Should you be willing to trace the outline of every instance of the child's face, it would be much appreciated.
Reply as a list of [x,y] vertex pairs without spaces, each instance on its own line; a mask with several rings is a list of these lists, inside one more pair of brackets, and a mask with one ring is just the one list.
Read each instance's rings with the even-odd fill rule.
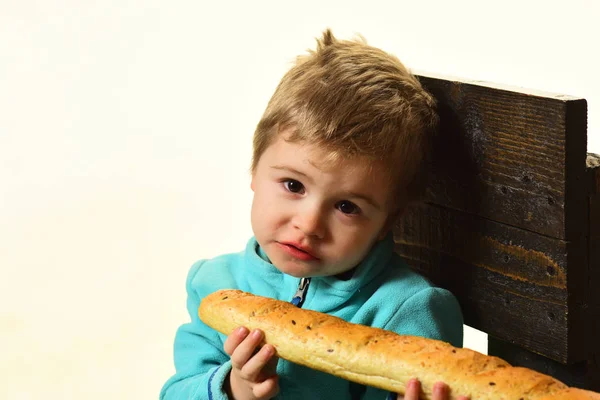
[[388,227],[389,173],[382,165],[369,162],[362,158],[344,159],[326,166],[322,161],[328,155],[317,146],[286,142],[281,134],[261,156],[252,177],[251,187],[254,192],[251,216],[252,227],[257,240],[273,264],[282,272],[297,277],[338,275],[355,267],[366,255],[374,243],[385,235]]

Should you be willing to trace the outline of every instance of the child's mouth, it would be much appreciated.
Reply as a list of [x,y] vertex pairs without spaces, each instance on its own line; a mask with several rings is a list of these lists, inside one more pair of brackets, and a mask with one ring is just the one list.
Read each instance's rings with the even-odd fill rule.
[[278,245],[287,253],[295,258],[305,261],[314,261],[319,259],[308,252],[290,243],[279,243],[278,241]]

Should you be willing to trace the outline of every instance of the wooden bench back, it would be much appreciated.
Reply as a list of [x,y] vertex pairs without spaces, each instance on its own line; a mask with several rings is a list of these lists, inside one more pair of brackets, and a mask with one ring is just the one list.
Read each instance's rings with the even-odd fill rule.
[[[584,99],[523,90],[482,83],[420,75],[421,82],[438,100],[440,119],[440,135],[429,161],[429,186],[424,204],[411,206],[397,223],[394,231],[397,250],[411,265],[438,285],[449,289],[459,298],[467,325],[488,333],[493,338],[561,365],[597,363],[600,353],[600,178],[597,157],[587,154],[587,105]],[[509,352],[504,350],[499,356],[510,359]],[[598,390],[584,382],[579,385]]]

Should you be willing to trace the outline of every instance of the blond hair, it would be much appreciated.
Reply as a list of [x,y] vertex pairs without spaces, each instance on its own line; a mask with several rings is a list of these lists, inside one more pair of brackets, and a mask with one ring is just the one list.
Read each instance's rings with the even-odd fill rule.
[[260,157],[278,134],[284,130],[292,132],[285,140],[321,146],[329,152],[332,160],[359,156],[375,161],[383,161],[393,176],[396,194],[403,203],[419,198],[424,189],[420,172],[423,158],[428,150],[431,134],[435,129],[438,120],[433,97],[424,90],[419,82],[396,57],[377,48],[368,45],[364,39],[348,41],[336,39],[328,28],[321,39],[317,39],[317,49],[297,58],[294,66],[285,74],[275,91],[255,131],[253,145],[252,172],[256,169]]

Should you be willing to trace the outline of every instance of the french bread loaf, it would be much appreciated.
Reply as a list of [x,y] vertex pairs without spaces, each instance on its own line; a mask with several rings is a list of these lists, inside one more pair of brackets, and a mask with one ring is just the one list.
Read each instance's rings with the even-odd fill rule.
[[600,393],[571,388],[551,377],[526,368],[514,367],[500,358],[485,355],[469,349],[454,347],[442,341],[412,336],[405,336],[381,329],[350,323],[333,316],[310,310],[298,308],[287,302],[257,296],[238,290],[221,290],[204,297],[198,311],[200,319],[209,326],[227,336],[238,326],[263,330],[266,343],[273,345],[281,358],[358,383],[402,394],[409,379],[417,378],[421,381],[423,399],[431,399],[434,382],[443,381],[451,387],[451,400],[460,395],[468,396],[474,400],[600,400]]

